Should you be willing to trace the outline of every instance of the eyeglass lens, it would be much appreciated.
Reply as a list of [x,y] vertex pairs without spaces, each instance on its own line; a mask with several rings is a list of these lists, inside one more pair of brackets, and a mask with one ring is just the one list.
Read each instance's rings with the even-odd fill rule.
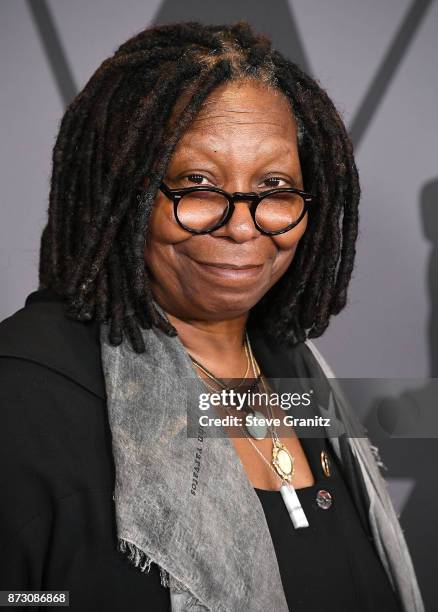
[[[178,206],[177,212],[180,222],[188,228],[198,231],[205,231],[216,226],[225,218],[228,208],[228,201],[222,194],[200,190],[192,193],[185,194]],[[279,192],[263,199],[257,206],[255,218],[260,228],[265,231],[281,231],[298,220],[305,206],[304,199],[299,194],[288,192]]]

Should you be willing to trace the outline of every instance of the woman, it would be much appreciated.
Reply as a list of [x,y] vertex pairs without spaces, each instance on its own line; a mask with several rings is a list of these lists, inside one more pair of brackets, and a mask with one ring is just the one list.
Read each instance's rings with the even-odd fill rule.
[[[343,310],[354,261],[360,187],[350,141],[335,107],[317,83],[270,47],[269,41],[242,22],[227,27],[185,23],[146,29],[125,43],[102,64],[64,114],[54,152],[48,223],[42,235],[39,290],[28,296],[25,307],[1,324],[2,490],[0,588],[70,591],[70,606],[78,610],[292,610],[350,610],[420,611],[424,609],[406,544],[367,438],[355,436],[355,425],[344,399],[326,381],[331,371],[309,339],[323,335],[331,316]],[[273,428],[242,428],[239,436],[208,438],[204,430],[188,438],[185,428],[187,388],[211,392],[223,389],[269,389],[269,378],[317,378],[324,384],[324,408],[342,424],[344,435],[304,438]],[[221,406],[219,414],[238,414]]]

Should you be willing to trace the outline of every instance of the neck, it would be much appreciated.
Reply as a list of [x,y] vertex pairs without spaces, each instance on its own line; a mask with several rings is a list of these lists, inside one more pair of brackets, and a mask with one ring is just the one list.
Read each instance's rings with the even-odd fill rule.
[[189,354],[219,378],[238,378],[245,371],[247,360],[244,349],[245,328],[248,317],[247,313],[236,318],[222,321],[213,321],[181,319],[166,312],[168,319],[176,329],[180,339]]

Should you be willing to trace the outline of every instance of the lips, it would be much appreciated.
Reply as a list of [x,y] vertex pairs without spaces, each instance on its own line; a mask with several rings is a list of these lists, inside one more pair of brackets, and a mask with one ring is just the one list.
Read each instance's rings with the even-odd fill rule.
[[221,262],[207,262],[195,260],[199,264],[214,267],[226,269],[230,269],[241,270],[257,268],[262,266],[264,264],[237,264]]
[[252,282],[258,278],[264,268],[263,264],[237,264],[225,262],[206,262],[193,259],[192,260],[202,273],[215,278],[217,281],[229,283],[241,282]]

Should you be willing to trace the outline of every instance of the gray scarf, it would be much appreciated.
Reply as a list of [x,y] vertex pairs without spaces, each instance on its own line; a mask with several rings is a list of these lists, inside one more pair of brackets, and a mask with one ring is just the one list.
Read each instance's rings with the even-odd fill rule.
[[[179,337],[169,337],[156,328],[142,330],[146,348],[146,353],[136,354],[126,341],[116,348],[108,343],[108,326],[101,325],[102,360],[116,474],[114,496],[119,549],[142,571],[149,571],[152,562],[160,568],[162,585],[169,587],[172,612],[236,612],[240,610],[288,612],[275,552],[263,509],[229,438],[187,438],[186,380],[191,380],[190,390],[200,393],[205,390]],[[363,476],[370,501],[369,519],[378,552],[392,585],[398,593],[406,612],[425,612],[403,534],[367,438],[354,436],[360,428],[335,381],[333,374],[313,343],[307,341],[310,371],[319,369],[328,378],[336,400],[326,407],[352,437],[348,439]],[[330,437],[333,448],[341,460],[338,438]],[[193,475],[197,477],[196,495],[191,492]],[[157,303],[158,311],[167,316]]]

